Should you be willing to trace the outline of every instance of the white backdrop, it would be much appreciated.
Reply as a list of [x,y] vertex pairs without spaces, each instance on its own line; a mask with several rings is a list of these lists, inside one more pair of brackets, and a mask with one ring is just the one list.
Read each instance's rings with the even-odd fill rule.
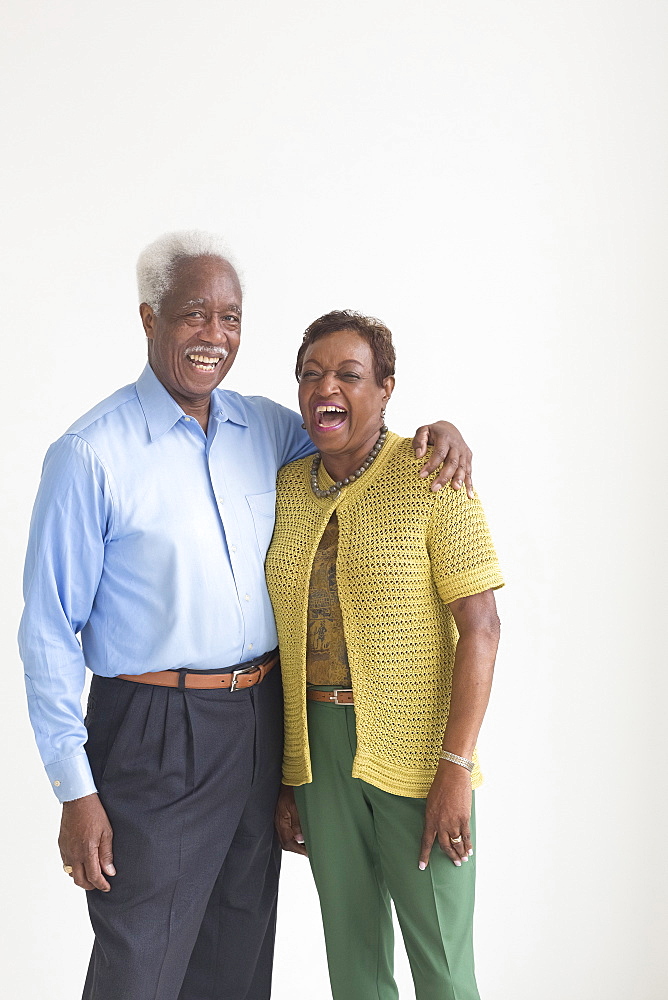
[[[477,953],[482,1000],[664,1000],[667,905],[665,767],[666,671],[660,653],[665,612],[664,427],[668,7],[658,0],[474,0],[342,0],[101,2],[97,0],[7,0],[0,25],[5,92],[2,135],[4,363],[2,650],[4,664],[1,987],[12,1000],[70,1000],[78,996],[91,940],[82,895],[62,873],[56,843],[59,810],[32,744],[14,635],[20,611],[20,576],[30,509],[45,448],[82,411],[139,373],[146,353],[134,294],[134,259],[144,244],[166,229],[198,227],[223,231],[245,267],[246,297],[242,351],[226,385],[294,404],[293,359],[305,324],[330,308],[353,307],[382,316],[396,334],[399,373],[388,422],[401,433],[439,415],[456,421],[475,450],[475,483],[483,496],[509,585],[499,596],[503,638],[493,702],[479,744],[488,784],[479,794]],[[302,859],[285,859],[274,995],[278,1000],[329,997],[314,890]],[[399,958],[402,997],[412,997],[405,959]]]

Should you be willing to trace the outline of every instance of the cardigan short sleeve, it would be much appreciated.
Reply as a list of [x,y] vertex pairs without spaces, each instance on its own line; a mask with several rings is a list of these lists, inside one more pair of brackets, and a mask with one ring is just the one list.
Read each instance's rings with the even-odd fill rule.
[[441,599],[447,604],[459,599],[491,589],[498,589],[504,585],[498,560],[482,506],[477,495],[470,499],[463,489],[455,491],[445,487],[437,496],[430,522],[427,538],[427,545],[431,561],[432,574]]

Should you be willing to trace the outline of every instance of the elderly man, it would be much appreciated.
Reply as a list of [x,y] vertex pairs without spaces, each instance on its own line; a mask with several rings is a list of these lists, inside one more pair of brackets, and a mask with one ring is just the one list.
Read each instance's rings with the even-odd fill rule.
[[[32,520],[25,575],[25,608],[20,634],[31,718],[50,782],[63,806],[59,843],[65,871],[86,890],[95,940],[83,996],[89,1000],[267,1000],[270,991],[279,861],[272,816],[280,781],[282,725],[276,632],[262,569],[274,522],[276,469],[312,450],[298,415],[263,397],[246,397],[216,389],[233,364],[240,341],[242,292],[230,255],[217,238],[200,232],[164,235],[141,254],[138,265],[140,312],[148,343],[148,365],[136,383],[119,390],[79,420],[48,450]],[[441,480],[454,473],[461,483],[470,454],[454,429],[437,427],[432,469],[450,451]],[[86,665],[93,673],[85,725],[80,704]],[[428,428],[416,436],[416,452],[424,453]]]

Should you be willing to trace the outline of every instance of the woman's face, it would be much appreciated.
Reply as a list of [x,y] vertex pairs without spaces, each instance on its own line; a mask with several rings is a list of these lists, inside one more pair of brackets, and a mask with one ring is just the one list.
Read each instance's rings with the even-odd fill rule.
[[308,347],[304,357],[299,388],[299,405],[309,436],[323,456],[330,456],[351,465],[346,474],[359,467],[375,442],[383,422],[381,412],[391,395],[394,385],[394,377],[388,377],[381,386],[377,384],[373,368],[373,353],[367,342],[356,332],[345,329],[324,336]]

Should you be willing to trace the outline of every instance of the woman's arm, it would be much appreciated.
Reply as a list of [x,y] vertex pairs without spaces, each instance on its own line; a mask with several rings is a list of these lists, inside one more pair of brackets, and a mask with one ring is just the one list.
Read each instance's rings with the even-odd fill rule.
[[[500,628],[493,590],[488,591],[460,599],[449,604],[459,632],[455,658],[450,708],[443,743],[443,749],[470,761],[489,699]],[[457,867],[473,853],[470,835],[471,791],[470,774],[464,766],[441,759],[427,799],[424,828],[419,861],[420,869],[426,868],[434,841],[438,837],[439,845]],[[451,839],[460,837],[461,841],[453,844]]]

